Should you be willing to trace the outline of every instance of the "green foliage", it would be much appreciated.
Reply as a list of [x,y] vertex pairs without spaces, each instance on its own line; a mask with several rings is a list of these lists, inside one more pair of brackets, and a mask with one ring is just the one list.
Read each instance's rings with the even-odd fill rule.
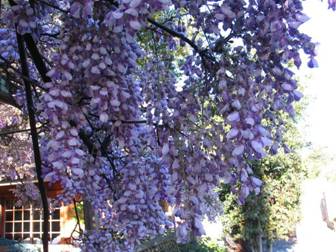
[[179,252],[224,252],[228,251],[226,249],[219,246],[219,245],[212,241],[208,238],[204,238],[196,241],[193,241],[187,244],[179,244]]
[[310,147],[305,154],[305,161],[307,168],[309,178],[315,178],[319,176],[323,177],[331,181],[336,181],[336,173],[334,167],[335,160],[333,154],[328,152],[329,151],[325,148],[320,147],[314,148],[313,149],[310,145],[311,149]]
[[257,248],[260,234],[265,240],[272,241],[278,239],[288,239],[294,234],[295,225],[299,220],[299,208],[300,186],[305,174],[305,170],[301,159],[299,155],[295,153],[286,154],[281,153],[275,156],[267,158],[259,162],[255,162],[253,165],[254,170],[264,182],[261,192],[257,195],[253,194],[248,197],[245,204],[241,206],[237,205],[236,200],[236,196],[229,192],[228,187],[224,184],[221,193],[221,199],[224,203],[224,211],[225,213],[223,217],[224,235],[228,235],[237,240],[243,240],[249,247]]
[[[227,185],[222,186],[220,195],[224,205],[223,227],[225,236],[229,236],[237,241],[243,241],[245,245],[253,250],[257,250],[260,245],[260,237],[270,243],[275,240],[282,239],[288,239],[295,235],[295,225],[299,220],[300,214],[299,203],[301,188],[301,183],[307,176],[306,164],[303,160],[299,153],[304,146],[304,142],[298,130],[296,122],[291,119],[288,115],[281,114],[283,127],[281,129],[284,134],[284,143],[286,144],[277,155],[268,157],[260,161],[248,161],[255,173],[264,183],[258,195],[253,194],[248,197],[244,205],[237,205],[237,196],[231,193]],[[295,110],[297,117],[301,117],[306,103],[296,103]],[[268,121],[264,121],[266,126]]]
[[[75,209],[75,211],[77,211],[78,216],[80,223],[80,224],[84,224],[84,205],[83,201],[79,201],[81,202],[76,202]],[[73,219],[77,220],[77,216],[76,215],[72,217],[75,218]]]

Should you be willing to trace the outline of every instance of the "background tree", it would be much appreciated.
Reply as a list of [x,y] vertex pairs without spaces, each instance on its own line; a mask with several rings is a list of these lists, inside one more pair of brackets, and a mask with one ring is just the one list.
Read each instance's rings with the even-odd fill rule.
[[305,175],[305,170],[299,155],[293,154],[280,154],[274,157],[269,158],[256,165],[260,170],[260,176],[263,180],[264,184],[259,195],[252,195],[248,197],[245,204],[240,206],[236,204],[236,197],[232,194],[223,194],[222,198],[224,201],[224,214],[223,219],[224,231],[224,235],[231,237],[237,241],[243,241],[243,244],[251,249],[251,251],[261,251],[263,241],[266,241],[270,247],[274,241],[283,239],[287,240],[291,238],[295,237],[295,227],[299,220],[300,213],[299,204],[301,183]]
[[[269,250],[272,251],[272,243],[277,240],[287,240],[295,237],[295,233],[296,225],[300,219],[300,204],[301,184],[308,174],[308,170],[301,154],[304,142],[299,133],[296,123],[286,117],[287,123],[284,130],[285,149],[282,149],[277,155],[271,156],[251,164],[255,172],[263,180],[263,185],[259,194],[250,195],[246,200],[245,204],[241,205],[236,204],[237,198],[229,189],[225,184],[221,192],[221,196],[224,206],[224,214],[222,219],[224,227],[224,236],[233,238],[235,240],[243,243],[250,251],[263,251],[263,244],[265,240]],[[298,114],[302,114],[302,104],[296,107]]]

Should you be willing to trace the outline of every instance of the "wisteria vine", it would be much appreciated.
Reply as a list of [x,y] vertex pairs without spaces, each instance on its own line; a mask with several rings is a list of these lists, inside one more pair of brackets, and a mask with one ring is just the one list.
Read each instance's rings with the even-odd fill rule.
[[[0,62],[5,61],[18,69],[18,54],[15,33],[22,35],[31,58],[28,62],[34,94],[36,113],[43,132],[40,136],[44,181],[51,183],[60,183],[65,190],[55,201],[69,203],[79,196],[94,206],[96,228],[83,234],[83,248],[87,251],[133,251],[140,242],[172,227],[175,221],[178,242],[183,242],[205,233],[201,222],[206,214],[212,218],[217,209],[215,188],[221,181],[230,184],[232,191],[238,194],[240,203],[251,193],[258,193],[262,182],[255,176],[249,162],[275,153],[282,147],[281,132],[284,123],[279,115],[284,112],[294,117],[293,103],[302,97],[290,65],[301,66],[301,52],[309,56],[308,67],[317,67],[315,46],[310,37],[300,32],[297,28],[307,20],[300,0],[197,0],[191,1],[181,0],[84,0],[40,1],[16,0],[2,6],[0,21]],[[164,201],[174,208],[173,219],[167,216],[160,205]],[[17,95],[18,103],[23,105],[20,84],[18,79]],[[330,8],[335,9],[336,1],[328,1]]]

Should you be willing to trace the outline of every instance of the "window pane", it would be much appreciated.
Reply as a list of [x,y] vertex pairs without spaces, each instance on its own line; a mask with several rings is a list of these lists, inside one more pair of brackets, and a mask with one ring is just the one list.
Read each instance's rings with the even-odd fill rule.
[[21,220],[22,220],[22,211],[20,210],[17,211],[16,209],[15,214],[15,219],[16,221]]
[[17,240],[21,240],[22,238],[22,234],[14,234],[14,239]]
[[60,211],[61,210],[57,209],[52,213],[52,219],[58,219],[56,220],[60,219]]
[[13,219],[13,212],[11,211],[7,212],[6,210],[6,221],[12,221]]
[[60,235],[58,234],[53,233],[52,235],[52,239],[54,239],[58,236]]
[[40,220],[40,216],[41,212],[40,210],[34,210],[33,215],[33,219],[36,220]]
[[30,211],[29,210],[25,210],[24,213],[24,220],[30,220]]
[[52,222],[52,232],[60,232],[60,224],[57,220],[57,222]]
[[12,234],[8,234],[8,232],[5,236],[6,239],[13,239],[13,238]]
[[12,232],[13,231],[12,226],[13,228],[12,223],[6,223],[5,228],[5,232]]
[[30,222],[24,222],[24,232],[30,232]]
[[40,233],[34,233],[33,236],[35,238],[41,238],[41,237]]
[[40,232],[40,222],[34,222],[33,225],[33,232]]
[[22,223],[15,223],[14,226],[14,232],[22,232]]
[[25,233],[24,235],[23,233],[23,239],[29,239],[30,238],[30,234],[29,233]]

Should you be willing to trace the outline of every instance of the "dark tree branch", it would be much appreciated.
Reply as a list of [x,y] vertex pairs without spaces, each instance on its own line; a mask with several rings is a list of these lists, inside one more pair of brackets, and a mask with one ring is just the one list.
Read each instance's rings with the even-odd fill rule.
[[[96,145],[92,142],[91,137],[85,131],[81,129],[78,134],[80,139],[81,139],[88,150],[90,155],[94,158],[96,158],[99,150]],[[106,147],[103,147],[103,143],[99,140],[100,147],[100,151],[103,157],[107,158],[113,170],[114,175],[116,175],[117,171],[112,159],[109,156],[106,150]],[[111,184],[111,181],[105,174],[101,174],[108,184],[109,187],[113,192],[114,190]],[[76,123],[74,121],[70,121],[70,125],[73,127],[76,127]],[[94,129],[91,123],[87,118],[88,121],[93,131]]]
[[[107,150],[108,145],[106,143],[104,144],[98,137],[98,141],[100,145],[100,150],[103,156],[108,160],[110,164],[112,169],[115,176],[119,173],[118,172],[114,164],[112,159],[110,157]],[[93,131],[94,129],[93,125],[92,123],[86,114],[84,112],[84,115],[88,123],[92,129]],[[107,179],[105,175],[104,177],[106,179]]]
[[210,70],[214,68],[214,63],[216,63],[216,59],[212,56],[209,54],[209,50],[199,48],[193,41],[182,34],[171,29],[157,22],[153,19],[148,17],[147,21],[157,27],[166,32],[172,36],[178,38],[191,46],[194,50],[194,51],[200,55],[203,64],[206,69]]
[[204,52],[191,40],[182,34],[171,29],[157,22],[153,19],[152,18],[148,18],[148,22],[161,29],[168,33],[174,37],[176,37],[190,45],[196,52],[202,55]]
[[121,122],[124,124],[147,124],[148,123],[147,120],[138,120],[128,121],[122,120]]
[[56,38],[60,35],[60,32],[56,32],[58,33],[51,33],[53,34],[49,33],[41,33],[40,36],[44,36]]
[[72,238],[73,238],[73,234],[76,230],[77,226],[78,226],[80,234],[84,233],[83,232],[83,229],[81,228],[79,215],[78,212],[77,203],[75,199],[73,201],[75,213],[77,223],[76,224],[70,236]]
[[13,106],[17,108],[21,108],[20,107],[16,102],[14,98],[10,95],[6,93],[1,91],[0,94],[0,102]]
[[47,75],[48,70],[43,60],[43,58],[38,49],[35,42],[32,37],[31,34],[24,34],[23,37],[32,59],[41,77],[44,82],[49,82],[52,80]]
[[70,13],[68,11],[61,8],[53,4],[43,0],[36,0],[39,2],[45,5],[55,9],[63,13],[68,14]]
[[75,199],[73,202],[74,202],[74,205],[76,217],[78,223],[79,229],[82,233],[82,229],[80,225],[80,220],[77,207],[77,203]]
[[193,41],[182,34],[171,29],[159,23],[153,19],[152,18],[148,18],[147,21],[157,27],[166,32],[172,36],[178,38],[191,46],[194,50],[196,52],[203,58],[207,58],[208,60],[215,61],[215,59],[208,54],[208,50],[200,49]]
[[32,130],[30,129],[22,129],[18,130],[13,130],[5,131],[1,132],[0,130],[0,136],[4,136],[11,135],[24,132],[28,132]]
[[[46,190],[43,180],[42,175],[42,163],[38,140],[38,136],[35,117],[33,99],[32,91],[31,87],[30,82],[24,79],[24,83],[26,95],[26,99],[28,111],[30,127],[31,131],[33,147],[34,154],[35,166],[36,174],[38,182],[38,186],[40,193],[42,202],[43,210],[43,233],[42,237],[43,243],[43,251],[48,252],[49,224],[49,207]],[[29,78],[29,72],[25,50],[24,45],[23,37],[17,33],[17,40],[20,58],[20,62],[23,75]]]
[[[29,78],[26,76],[22,75],[22,73],[17,69],[12,66],[11,67],[11,62],[10,62],[6,59],[0,55],[0,59],[5,62],[7,68],[11,69],[15,72],[12,74],[18,74],[22,79],[26,80],[32,84],[33,84],[39,88],[43,90],[45,90],[45,88],[43,88],[37,80],[30,78]],[[16,88],[20,86],[18,84]]]

